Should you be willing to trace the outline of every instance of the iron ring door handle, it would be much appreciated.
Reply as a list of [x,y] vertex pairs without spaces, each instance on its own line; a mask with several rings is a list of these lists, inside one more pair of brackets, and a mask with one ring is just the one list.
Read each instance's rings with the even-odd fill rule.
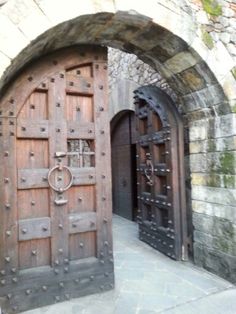
[[[47,178],[48,178],[48,183],[51,188],[55,191],[61,193],[62,193],[67,190],[72,186],[73,182],[73,176],[70,169],[66,166],[57,165],[49,170]],[[63,171],[64,168],[69,174],[70,178],[70,179],[68,184],[64,187],[58,187],[52,184],[50,178],[51,180],[51,176],[54,171],[56,170],[59,169],[59,171]]]
[[149,168],[146,168],[144,169],[144,173],[147,179],[148,179],[148,183],[149,185],[153,185],[153,181],[152,179],[154,172],[154,168],[151,160],[147,160],[146,163],[147,166],[149,166]]

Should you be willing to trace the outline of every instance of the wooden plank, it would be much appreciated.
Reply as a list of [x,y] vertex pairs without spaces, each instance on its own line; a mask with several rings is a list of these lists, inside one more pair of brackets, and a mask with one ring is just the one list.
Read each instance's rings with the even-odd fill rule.
[[19,242],[19,265],[21,270],[27,269],[28,268],[33,269],[31,268],[36,268],[41,266],[50,265],[51,262],[50,257],[50,238],[39,238],[41,239],[37,239],[24,241]]
[[[93,76],[93,72],[92,63],[94,57],[93,54],[88,54],[86,55],[92,57],[88,63],[85,63],[83,59],[82,63],[75,67],[67,69],[66,73],[66,77],[72,75],[79,77],[90,78]],[[85,55],[84,56],[85,58]]]
[[17,194],[18,196],[18,218],[21,219],[37,218],[44,217],[48,217],[49,215],[49,192],[48,188],[44,188],[36,189],[38,188],[34,189],[26,189],[18,190]]
[[94,231],[89,231],[91,232],[78,233],[70,234],[69,239],[69,244],[70,260],[74,260],[83,259],[90,257],[94,257],[97,255],[96,238],[96,232]]
[[67,94],[66,97],[66,120],[69,121],[76,121],[82,123],[82,124],[95,122],[94,121],[93,104],[93,97],[91,96]]
[[66,89],[67,93],[75,94],[92,95],[93,93],[93,79],[89,77],[87,77],[79,76],[67,73],[66,76]]
[[44,139],[18,139],[17,142],[17,162],[16,160],[18,169],[24,168],[26,169],[33,168],[31,169],[44,168],[48,168],[49,165],[48,160],[49,151],[48,150],[48,141]]
[[19,220],[18,223],[19,227],[18,232],[19,241],[22,241],[36,239],[46,238],[51,236],[51,221],[49,217],[42,217],[44,218],[39,218],[29,219]]
[[48,120],[47,91],[40,90],[42,91],[36,90],[28,97],[28,98],[24,104],[18,116],[19,119],[41,120]]
[[111,225],[112,215],[111,182],[111,162],[110,155],[111,157],[110,142],[110,125],[108,115],[108,106],[107,65],[106,60],[97,62],[95,60],[93,65],[94,81],[94,101],[95,123],[96,127],[95,131],[96,137],[96,144],[95,149],[96,153],[95,157],[96,173],[97,182],[96,186],[97,206],[97,251],[103,254],[105,259],[112,259],[113,255],[112,246],[112,234]]
[[96,211],[96,200],[95,189],[95,185],[89,185],[83,186],[85,185],[81,185],[79,186],[72,186],[66,193],[66,199],[68,199],[68,212],[71,213],[78,213],[89,212],[93,210]]
[[18,119],[17,122],[17,137],[20,138],[48,138],[49,134],[48,131],[48,121],[46,120],[34,120],[34,122],[33,124],[31,120],[22,119]]
[[73,175],[73,185],[92,185],[96,183],[96,173],[95,168],[91,167],[89,168],[70,168],[71,171]]
[[[48,98],[49,118],[49,158],[50,168],[54,167],[56,164],[65,165],[65,158],[55,158],[55,152],[67,152],[67,127],[65,117],[66,108],[65,97],[66,92],[65,71],[61,71],[52,77],[49,84]],[[64,205],[58,206],[54,202],[60,198],[57,192],[50,188],[50,203],[51,225],[51,259],[52,263],[57,262],[62,263],[64,259],[69,259],[68,238],[68,215],[66,202]],[[57,171],[54,177],[55,181],[60,179],[62,184],[66,181],[66,175]],[[64,198],[64,194],[59,195]],[[61,228],[58,226],[64,226]]]
[[90,122],[90,123],[83,124],[83,123],[78,124],[78,122],[76,121],[67,121],[67,138],[70,139],[79,139],[77,138],[86,139],[94,139],[95,135],[95,128],[94,123]]
[[0,227],[1,231],[0,236],[0,268],[6,275],[10,273],[12,268],[18,269],[18,257],[17,234],[17,206],[16,183],[16,161],[15,163],[16,149],[15,135],[16,129],[16,122],[14,118],[0,118],[0,124],[1,133],[0,140],[1,149],[0,160],[1,164],[0,171],[0,202],[1,206],[0,215]]
[[24,189],[41,188],[49,187],[47,177],[48,173],[48,169],[18,169],[18,174],[17,183],[18,189]]
[[78,233],[92,231],[96,230],[97,226],[96,221],[96,213],[94,212],[84,212],[86,213],[74,214],[69,215],[69,232],[70,234],[74,233]]

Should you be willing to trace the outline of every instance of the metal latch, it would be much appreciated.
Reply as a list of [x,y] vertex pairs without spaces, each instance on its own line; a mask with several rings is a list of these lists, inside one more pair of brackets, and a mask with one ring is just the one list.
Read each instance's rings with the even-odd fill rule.
[[54,157],[57,158],[62,157],[66,157],[67,154],[64,152],[62,152],[58,151],[60,152],[55,152],[55,153]]
[[55,199],[54,202],[56,205],[61,206],[67,204],[68,200],[64,199]]

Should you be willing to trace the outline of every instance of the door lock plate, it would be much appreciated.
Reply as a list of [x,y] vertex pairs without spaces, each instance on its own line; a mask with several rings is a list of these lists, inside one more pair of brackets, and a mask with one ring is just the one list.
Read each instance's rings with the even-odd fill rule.
[[64,199],[55,199],[54,202],[56,205],[61,206],[67,204],[68,200]]
[[57,153],[56,151],[54,157],[57,158],[62,157],[66,157],[67,154],[64,152],[62,152],[58,151]]

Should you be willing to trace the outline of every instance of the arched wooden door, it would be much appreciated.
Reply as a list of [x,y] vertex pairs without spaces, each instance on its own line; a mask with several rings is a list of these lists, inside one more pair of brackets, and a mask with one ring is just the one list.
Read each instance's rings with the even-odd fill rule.
[[111,225],[111,186],[108,105],[107,96],[107,70],[106,49],[99,47],[78,47],[64,50],[44,58],[25,70],[12,85],[1,102],[0,123],[0,143],[1,147],[0,160],[0,202],[1,209],[0,214],[0,304],[6,313],[13,313],[111,288],[113,284],[113,271]]
[[138,137],[137,147],[138,153],[137,165],[138,175],[138,191],[139,233],[140,239],[144,241],[173,259],[180,259],[185,260],[187,257],[187,226],[185,192],[184,163],[183,138],[183,126],[181,118],[175,106],[169,96],[157,87],[151,86],[145,86],[135,90],[135,106]]

